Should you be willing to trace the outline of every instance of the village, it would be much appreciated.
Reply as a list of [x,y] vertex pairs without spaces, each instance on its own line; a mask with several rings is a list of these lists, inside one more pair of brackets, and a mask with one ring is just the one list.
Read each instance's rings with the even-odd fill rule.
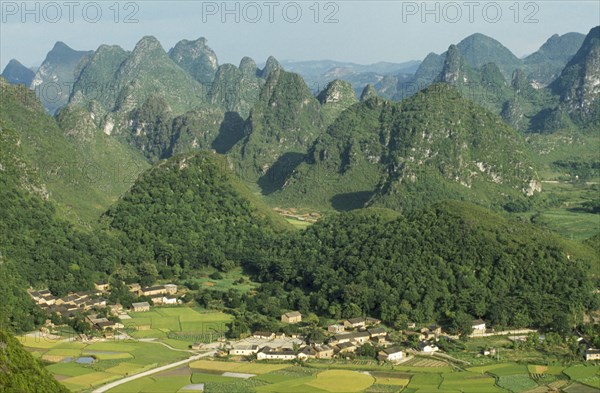
[[[323,342],[313,342],[298,334],[286,334],[282,332],[256,331],[247,337],[242,337],[238,340],[226,340],[223,334],[214,342],[195,342],[188,347],[193,351],[216,350],[218,355],[247,360],[268,360],[287,361],[315,359],[348,359],[363,353],[363,346],[367,345],[377,349],[375,357],[378,361],[399,364],[408,360],[415,354],[421,355],[438,356],[440,349],[436,343],[443,337],[447,339],[458,340],[458,336],[447,334],[436,324],[418,328],[415,323],[409,323],[403,334],[411,338],[416,345],[410,346],[391,340],[389,332],[382,325],[380,320],[367,316],[362,316],[342,320],[323,328]],[[49,290],[29,290],[29,295],[50,317],[41,329],[42,333],[65,321],[79,319],[89,325],[95,336],[105,339],[130,338],[126,331],[124,321],[131,318],[126,312],[142,313],[149,312],[151,308],[180,305],[182,301],[176,284],[165,284],[143,287],[138,283],[128,284],[128,291],[140,299],[126,309],[119,303],[109,305],[107,298],[110,293],[109,283],[96,283],[93,290],[70,293],[63,297],[54,296]],[[506,332],[497,332],[487,326],[483,319],[474,319],[471,324],[472,332],[469,337],[481,337],[511,334],[514,341],[524,341],[527,334],[536,330],[523,329]],[[586,361],[600,361],[600,349],[593,348],[583,337],[579,337],[580,344],[585,346],[584,357]],[[303,323],[303,315],[297,311],[290,311],[280,316],[281,324],[297,325]],[[492,348],[482,352],[482,356],[495,356],[496,350]],[[92,338],[81,333],[77,338],[84,341]]]

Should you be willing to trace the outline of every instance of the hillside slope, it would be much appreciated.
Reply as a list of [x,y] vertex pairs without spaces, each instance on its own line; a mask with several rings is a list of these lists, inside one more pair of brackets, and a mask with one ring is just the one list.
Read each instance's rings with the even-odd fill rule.
[[7,393],[68,393],[69,390],[56,381],[52,375],[43,366],[41,362],[25,350],[18,340],[5,331],[0,330],[0,368],[2,371],[0,374],[0,391]]
[[31,170],[37,172],[43,196],[57,203],[62,214],[74,222],[86,226],[96,221],[100,214],[124,192],[133,182],[139,173],[146,168],[147,164],[139,154],[101,132],[95,132],[89,113],[83,113],[73,118],[69,117],[67,113],[59,117],[63,130],[59,127],[55,119],[48,115],[33,92],[20,85],[10,85],[0,77],[0,90],[3,100],[0,110],[0,127],[4,130],[11,130],[17,133],[23,159]]
[[522,201],[539,189],[539,184],[525,140],[497,116],[463,97],[456,89],[444,84],[437,84],[400,103],[390,102],[380,98],[371,98],[346,110],[311,147],[307,158],[286,181],[283,189],[271,196],[280,203],[332,207],[342,210],[362,207],[365,203],[397,209],[411,210],[442,199],[468,200],[490,207],[500,208],[514,199]]

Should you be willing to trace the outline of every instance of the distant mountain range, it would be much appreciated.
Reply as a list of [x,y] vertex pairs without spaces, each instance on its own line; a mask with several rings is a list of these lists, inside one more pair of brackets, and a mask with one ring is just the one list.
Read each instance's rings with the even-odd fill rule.
[[[129,160],[133,150],[152,163],[184,152],[211,149],[226,156],[240,178],[279,204],[309,202],[315,206],[345,210],[371,204],[409,210],[442,198],[467,199],[499,208],[514,205],[527,206],[527,197],[539,189],[535,165],[521,136],[509,127],[522,133],[577,132],[593,129],[598,122],[598,26],[586,36],[576,33],[552,36],[537,52],[520,60],[496,40],[481,34],[472,34],[440,55],[431,53],[422,62],[359,64],[332,61],[280,62],[270,56],[261,68],[252,58],[244,57],[239,65],[221,64],[205,38],[181,41],[167,52],[155,37],[143,37],[131,52],[116,46],[101,45],[95,52],[75,51],[60,42],[55,45],[29,84],[55,119],[44,118],[68,138],[76,156],[85,150],[95,157],[108,148],[108,141],[124,148],[118,159]],[[32,73],[13,60],[3,73],[14,84],[27,84]],[[71,82],[72,90],[55,101],[39,94],[45,85]],[[54,195],[61,199],[60,186],[54,185]],[[433,89],[408,99],[434,83]],[[503,151],[515,152],[508,161]],[[414,195],[428,195],[426,199],[416,200]],[[310,83],[323,84],[313,91]]]
[[[368,65],[330,60],[300,61],[286,60],[280,62],[283,68],[301,75],[315,96],[322,91],[329,82],[338,79],[350,82],[358,96],[368,84],[374,86],[378,93],[387,98],[402,99],[431,84],[440,75],[447,52],[440,55],[432,53],[421,61],[417,60],[400,63],[380,62]],[[578,33],[568,33],[561,36],[554,34],[536,52],[520,60],[498,41],[477,32],[455,45],[467,63],[475,69],[489,63],[495,63],[506,79],[510,80],[515,69],[521,69],[531,84],[537,88],[546,86],[558,77],[564,66],[576,54],[586,35]],[[69,86],[79,77],[88,82],[84,75],[80,75],[87,61],[84,57],[91,55],[91,51],[75,51],[59,41],[50,52],[30,82],[30,72],[16,60],[10,62],[1,74],[11,83],[22,83],[36,89],[44,104],[51,113],[67,103],[71,93]],[[166,55],[208,90],[215,80],[219,66],[217,56],[204,37],[193,41],[181,40]],[[56,91],[57,80],[66,86]],[[106,46],[101,46],[97,51],[107,51]],[[233,77],[230,70],[224,73]],[[115,86],[104,88],[114,90]],[[101,83],[107,81],[99,80],[94,82]],[[260,63],[261,68],[266,64]]]
[[368,65],[362,65],[349,62],[342,62],[330,60],[312,61],[296,61],[287,60],[280,62],[286,70],[300,74],[304,79],[309,87],[314,92],[321,92],[329,82],[338,79],[350,82],[358,95],[362,91],[367,84],[375,85],[382,82],[386,77],[398,78],[398,76],[405,77],[414,74],[421,62],[417,60],[400,63],[381,62]]

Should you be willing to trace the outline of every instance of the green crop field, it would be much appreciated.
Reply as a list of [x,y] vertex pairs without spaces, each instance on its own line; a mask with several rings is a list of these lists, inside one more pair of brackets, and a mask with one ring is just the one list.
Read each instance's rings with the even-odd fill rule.
[[484,376],[474,373],[467,373],[460,373],[442,374],[443,380],[440,386],[440,391],[448,391],[453,390],[468,393],[503,392],[502,389],[495,386],[496,380],[492,377]]
[[[89,344],[79,342],[59,341],[42,341],[27,337],[20,340],[29,350],[46,360],[58,362],[66,358],[72,358],[72,361],[49,364],[46,368],[71,390],[75,392],[87,390],[94,387],[122,377],[126,374],[132,374],[161,365],[174,362],[188,357],[190,353],[169,350],[159,343],[153,343],[130,341],[112,341],[96,342]],[[91,365],[78,364],[73,361],[81,356],[92,356],[97,360]]]
[[159,377],[153,376],[148,377],[144,377],[119,386],[110,390],[111,393],[175,393],[184,387],[191,384],[190,377],[185,376]]
[[85,389],[91,387],[97,386],[120,378],[120,375],[104,372],[92,372],[90,373],[81,375],[69,378],[61,381],[66,386],[71,390],[75,391]]
[[316,379],[306,384],[307,385],[330,392],[360,392],[372,385],[375,380],[372,376],[366,374],[353,371],[343,370],[328,370],[317,374]]
[[600,366],[596,366],[588,365],[584,366],[582,365],[576,365],[568,368],[563,372],[573,380],[592,387],[600,389]]
[[231,372],[255,374],[264,374],[290,367],[290,364],[285,363],[283,364],[252,363],[228,362],[205,360],[198,360],[190,363],[190,368],[195,369],[202,370],[226,372]]
[[518,393],[535,388],[538,386],[528,375],[521,375],[517,374],[515,375],[510,375],[502,376],[498,378],[498,385],[512,392]]
[[[170,339],[168,343],[173,346],[180,349],[187,349],[191,343],[201,341],[206,341],[206,337],[214,339],[226,330],[226,325],[233,318],[229,315],[221,312],[204,310],[199,308],[185,307],[164,307],[162,308],[154,308],[149,312],[130,313],[131,319],[125,321],[127,326],[127,330],[132,337],[139,338],[149,338]],[[173,340],[181,342],[174,344]]]

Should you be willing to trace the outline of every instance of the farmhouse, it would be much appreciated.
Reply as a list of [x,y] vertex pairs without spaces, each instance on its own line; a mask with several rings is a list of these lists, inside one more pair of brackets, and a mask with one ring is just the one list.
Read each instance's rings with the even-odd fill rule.
[[263,331],[257,331],[253,333],[253,337],[259,339],[271,340],[275,339],[275,333]]
[[111,310],[111,312],[113,315],[117,315],[121,312],[123,311],[123,305],[119,303],[117,303],[115,304],[110,306]]
[[143,296],[155,297],[157,295],[162,295],[167,293],[165,287],[161,285],[155,285],[157,286],[145,287],[138,291],[138,295]]
[[430,343],[425,341],[421,341],[419,344],[419,350],[422,352],[427,353],[431,353],[436,352],[440,349],[435,345],[431,344]]
[[404,358],[403,352],[400,348],[394,347],[390,347],[392,348],[387,348],[380,351],[377,356],[378,360],[384,361],[388,361],[392,362],[400,360]]
[[260,350],[257,354],[257,360],[269,359],[290,360],[296,359],[296,355],[292,349],[284,348],[272,348],[267,346]]
[[336,345],[339,353],[351,353],[355,352],[357,348],[356,344],[349,342],[345,342]]
[[245,345],[241,346],[235,346],[229,350],[229,354],[231,355],[246,356],[251,355],[257,353],[259,349],[257,345]]
[[376,343],[381,344],[386,342],[387,336],[387,332],[382,328],[372,328],[367,330],[367,331],[370,335],[371,340]]
[[145,312],[150,310],[150,306],[148,302],[139,302],[137,303],[132,303],[131,308],[132,311],[137,312]]
[[351,334],[340,334],[338,335],[332,336],[329,341],[330,344],[338,344],[348,342],[350,342],[352,338]]
[[105,330],[109,329],[113,330],[124,327],[125,326],[121,324],[116,322],[110,321],[106,320],[108,321],[104,321],[96,323],[95,324],[94,326],[99,330],[105,331]]
[[587,361],[600,360],[600,350],[598,349],[594,349],[590,348],[585,351],[585,360]]
[[367,332],[370,336],[372,338],[377,337],[386,336],[387,334],[386,330],[382,328],[370,328],[372,329],[368,329]]
[[203,348],[204,346],[204,344],[200,343],[195,343],[190,346],[190,348],[193,350],[199,350]]
[[173,284],[165,284],[164,286],[164,290],[165,288],[167,294],[171,295],[175,295],[177,292],[177,285]]
[[344,326],[348,328],[365,328],[366,326],[366,322],[365,318],[359,317],[355,318],[351,318],[346,320],[344,320]]
[[141,287],[139,283],[133,283],[128,285],[129,291],[130,292],[138,293],[141,289]]
[[300,359],[304,359],[302,360],[308,359],[312,359],[316,358],[317,352],[312,346],[304,346],[299,352],[297,356]]
[[171,298],[163,297],[162,299],[162,303],[165,304],[171,305],[173,304],[177,304],[177,299],[175,298]]
[[334,349],[331,347],[327,345],[323,345],[321,346],[317,345],[316,347],[315,345],[316,354],[316,358],[321,359],[329,359],[333,357],[334,353]]
[[375,326],[380,324],[382,322],[378,319],[370,317],[366,317],[365,320],[366,325],[369,326]]
[[58,300],[58,298],[54,296],[49,296],[47,297],[42,297],[37,300],[37,303],[40,305],[51,305],[55,304],[56,300]]
[[106,282],[102,282],[100,283],[95,283],[94,286],[97,290],[104,291],[108,290],[109,288],[109,284]]
[[[146,296],[155,297],[158,295],[175,295],[177,292],[177,286],[173,284],[167,284],[163,285],[157,285],[140,289],[137,292],[139,296]],[[131,291],[131,285],[130,288]]]
[[300,312],[296,311],[292,311],[281,315],[281,322],[285,323],[289,323],[292,324],[301,322],[302,318],[302,316]]
[[333,333],[342,333],[346,330],[345,329],[344,325],[340,324],[334,324],[329,326],[328,327],[328,332]]
[[369,340],[370,339],[370,335],[368,331],[363,331],[365,332],[358,332],[349,334],[351,341],[361,344],[363,344]]
[[473,333],[485,333],[486,329],[486,322],[481,319],[476,319],[472,321],[472,325]]
[[422,339],[423,340],[437,339],[438,337],[441,333],[441,327],[440,327],[436,325],[431,325],[431,326],[424,328],[423,327],[420,331]]
[[28,291],[30,295],[37,304],[54,304],[54,302],[50,303],[47,301],[51,298],[53,298],[53,296],[49,290],[45,289],[45,290],[36,291],[30,290]]

